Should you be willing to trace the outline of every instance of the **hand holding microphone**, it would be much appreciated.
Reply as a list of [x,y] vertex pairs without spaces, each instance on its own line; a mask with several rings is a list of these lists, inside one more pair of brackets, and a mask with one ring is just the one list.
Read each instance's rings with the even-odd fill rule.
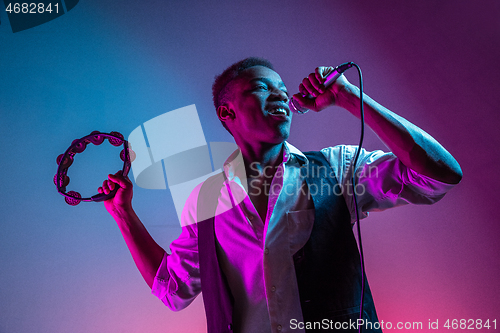
[[290,99],[289,104],[290,109],[295,113],[306,113],[310,109],[317,112],[335,103],[335,96],[333,92],[327,88],[333,84],[345,71],[354,65],[352,62],[348,62],[334,68],[332,67],[320,67],[316,68],[315,73],[311,73],[308,77],[303,80],[299,87],[300,92],[296,94]]

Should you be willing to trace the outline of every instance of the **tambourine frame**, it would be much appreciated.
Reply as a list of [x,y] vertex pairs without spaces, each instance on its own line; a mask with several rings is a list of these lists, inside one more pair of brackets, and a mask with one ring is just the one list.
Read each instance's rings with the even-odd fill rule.
[[[80,139],[74,140],[68,149],[67,149],[58,162],[58,167],[56,176],[54,181],[58,192],[65,197],[78,203],[72,204],[66,200],[67,204],[75,205],[82,201],[91,202],[100,202],[113,198],[119,188],[117,187],[107,194],[103,193],[99,193],[90,197],[82,198],[66,193],[66,186],[69,184],[64,184],[67,176],[67,172],[73,161],[75,155],[83,152],[88,144],[101,145],[106,138],[113,146],[118,146],[123,145],[123,163],[122,174],[127,177],[131,166],[129,147],[129,142],[125,140],[121,134],[117,132],[105,133],[95,131],[90,134]],[[66,159],[72,160],[71,162],[65,163]],[[98,136],[102,137],[102,140],[99,140]]]

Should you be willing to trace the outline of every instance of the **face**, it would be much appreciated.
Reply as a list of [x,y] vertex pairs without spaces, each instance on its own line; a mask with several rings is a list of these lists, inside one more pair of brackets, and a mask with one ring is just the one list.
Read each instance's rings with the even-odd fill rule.
[[255,66],[245,70],[236,78],[230,82],[231,86],[229,86],[231,93],[227,106],[228,110],[232,115],[226,122],[237,142],[242,140],[251,143],[255,142],[263,143],[276,144],[284,142],[289,136],[292,115],[288,106],[288,95],[286,87],[282,81],[280,76],[274,71],[264,66]]

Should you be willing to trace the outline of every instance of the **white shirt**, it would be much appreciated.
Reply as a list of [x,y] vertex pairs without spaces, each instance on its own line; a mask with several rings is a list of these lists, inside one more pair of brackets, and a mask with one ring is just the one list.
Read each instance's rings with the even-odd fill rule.
[[[235,300],[233,315],[233,328],[235,332],[248,333],[259,332],[305,332],[290,327],[290,320],[303,321],[293,259],[293,255],[304,246],[309,238],[314,220],[314,211],[308,187],[300,174],[300,166],[309,161],[297,148],[285,142],[283,161],[273,178],[269,192],[268,209],[265,221],[261,219],[247,194],[254,189],[247,189],[244,166],[238,150],[225,162],[226,187],[217,189],[218,204],[214,223],[219,261]],[[362,219],[366,217],[369,211],[381,210],[409,203],[430,204],[440,200],[452,186],[418,174],[405,166],[392,154],[380,151],[368,152],[362,148],[356,170],[356,192]],[[174,311],[188,306],[201,291],[198,256],[197,201],[202,183],[191,194],[185,205],[181,220],[183,229],[179,238],[172,242],[170,248],[173,254],[164,256],[153,285],[152,292]],[[324,189],[342,193],[351,214],[351,222],[355,222],[356,218],[351,186],[351,168],[356,152],[356,146],[336,146],[320,150],[331,165],[340,186],[336,189]]]

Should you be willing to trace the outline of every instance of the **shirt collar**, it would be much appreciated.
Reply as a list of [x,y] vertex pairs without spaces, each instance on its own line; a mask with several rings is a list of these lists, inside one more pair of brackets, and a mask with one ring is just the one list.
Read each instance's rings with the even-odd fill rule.
[[292,145],[285,141],[285,150],[283,158],[283,160],[285,163],[291,162],[296,159],[297,161],[301,166],[308,163],[307,157],[298,149]]
[[[226,160],[223,165],[224,173],[229,181],[235,180],[236,177],[240,179],[240,180],[246,178],[246,174],[243,160],[242,155],[239,149],[236,149]],[[297,162],[301,166],[308,163],[307,157],[298,149],[292,145],[285,141],[284,143],[283,158],[283,162],[285,165]]]

